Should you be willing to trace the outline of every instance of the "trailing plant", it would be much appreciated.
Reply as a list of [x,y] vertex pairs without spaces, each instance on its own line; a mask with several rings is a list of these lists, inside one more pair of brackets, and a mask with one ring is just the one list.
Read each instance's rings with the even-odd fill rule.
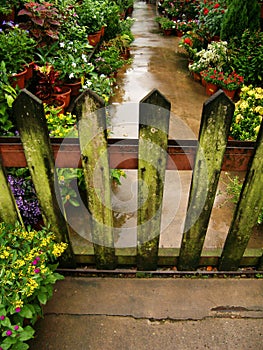
[[28,168],[10,168],[8,171],[8,182],[11,188],[13,194],[16,201],[17,206],[19,210],[24,223],[26,225],[34,226],[40,222],[42,218],[39,203],[36,194],[29,172]]
[[[67,247],[67,243],[56,243],[56,236],[49,230],[44,228],[40,231],[36,231],[29,228],[27,230],[18,223],[14,226],[2,222],[0,225],[0,254],[1,272],[0,287],[1,291],[0,296],[0,345],[3,350],[14,349],[27,349],[30,347],[26,343],[29,339],[33,338],[34,332],[33,326],[38,317],[43,316],[41,305],[45,304],[52,297],[53,289],[53,284],[64,277],[54,271],[59,264],[53,264],[63,253]],[[25,318],[30,325],[25,325]]]

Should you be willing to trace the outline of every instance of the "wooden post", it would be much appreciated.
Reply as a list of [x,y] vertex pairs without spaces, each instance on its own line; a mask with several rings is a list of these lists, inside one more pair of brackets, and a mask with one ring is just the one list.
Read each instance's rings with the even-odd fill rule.
[[3,168],[2,163],[1,154],[0,156],[0,221],[2,221],[13,225],[18,221],[22,224],[24,223],[23,222],[18,208],[7,179],[4,167]]
[[224,155],[227,143],[228,135],[234,109],[234,103],[220,90],[204,103],[199,136],[199,143],[194,166],[187,213],[185,222],[184,231],[179,257],[178,266],[178,270],[195,270],[198,266],[201,253],[214,201]]
[[92,229],[92,237],[94,249],[96,265],[98,269],[112,269],[116,267],[116,261],[113,234],[113,218],[111,204],[111,185],[107,146],[107,140],[106,117],[104,103],[95,93],[87,90],[77,99],[75,109],[78,120],[79,137],[82,163],[87,191],[88,208],[91,215]]
[[68,244],[68,248],[61,258],[61,265],[66,266],[74,266],[74,258],[69,239],[67,224],[60,210],[59,202],[61,199],[59,195],[55,190],[55,180],[57,183],[57,177],[55,171],[53,154],[51,148],[49,136],[42,101],[25,89],[23,89],[13,105],[13,112],[18,130],[22,141],[25,155],[30,173],[41,208],[44,224],[49,227],[56,235],[58,241],[62,241]]
[[168,134],[169,126],[170,111],[171,103],[157,90],[153,90],[145,98],[140,101],[139,120],[139,135],[138,168],[138,207],[137,230],[137,268],[140,270],[153,270],[157,268],[158,250],[160,233],[163,193],[167,155]]
[[[255,226],[259,214],[263,206],[263,174],[262,170],[263,148],[263,123],[261,123],[261,127],[258,136],[255,148],[255,153],[245,179],[240,196],[233,218],[226,241],[224,247],[219,267],[220,270],[237,270],[251,235],[253,227]],[[262,268],[262,262],[260,262],[260,268]]]

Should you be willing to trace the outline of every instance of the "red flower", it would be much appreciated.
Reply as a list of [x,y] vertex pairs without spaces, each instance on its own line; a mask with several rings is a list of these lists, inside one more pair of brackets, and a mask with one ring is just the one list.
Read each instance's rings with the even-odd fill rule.
[[190,47],[192,44],[192,42],[190,38],[185,38],[184,41],[184,43],[189,45]]
[[214,6],[215,9],[219,8],[220,6],[217,2]]
[[203,13],[205,15],[207,15],[209,12],[208,8],[204,8]]

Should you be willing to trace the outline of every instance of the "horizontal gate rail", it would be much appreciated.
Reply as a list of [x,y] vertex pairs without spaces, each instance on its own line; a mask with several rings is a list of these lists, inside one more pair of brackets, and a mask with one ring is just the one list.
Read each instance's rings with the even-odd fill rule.
[[[108,141],[110,164],[111,168],[132,169],[138,169],[138,139],[109,139]],[[197,144],[197,140],[168,140],[168,149],[167,170],[192,170],[194,159],[196,152]],[[246,171],[254,149],[255,142],[239,141],[234,141],[230,140],[228,143],[224,157],[222,168],[223,171]],[[55,158],[58,151],[60,152],[59,162],[55,165],[59,167],[70,168],[76,166],[76,159],[79,159],[78,167],[81,167],[79,140],[72,138],[65,139],[51,138],[51,144]],[[8,167],[26,167],[27,165],[24,153],[23,146],[19,137],[0,137],[0,153],[2,157],[3,166]]]

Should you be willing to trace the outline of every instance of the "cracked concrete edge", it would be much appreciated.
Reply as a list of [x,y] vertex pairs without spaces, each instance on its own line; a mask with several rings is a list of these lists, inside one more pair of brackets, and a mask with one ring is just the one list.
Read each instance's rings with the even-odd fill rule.
[[130,317],[136,319],[161,320],[201,320],[208,317],[215,318],[263,318],[263,280],[211,279],[207,280],[171,279],[129,279],[70,277],[66,277],[64,281],[60,281],[56,284],[53,297],[43,310],[46,315],[53,314],[100,316]]

